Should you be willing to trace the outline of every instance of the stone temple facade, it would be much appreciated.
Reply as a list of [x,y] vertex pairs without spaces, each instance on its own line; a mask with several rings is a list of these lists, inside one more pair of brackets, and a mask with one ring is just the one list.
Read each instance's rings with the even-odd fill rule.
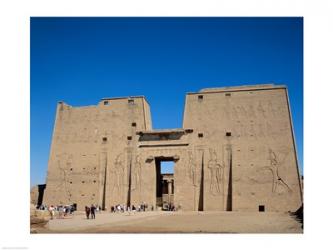
[[[95,106],[73,107],[63,102],[58,103],[49,160],[46,187],[44,194],[43,203],[48,205],[71,204],[75,203],[80,211],[89,204],[97,204],[109,210],[111,206],[116,204],[135,205],[145,203],[157,210],[161,200],[169,199],[176,208],[187,211],[295,211],[302,203],[302,195],[292,123],[287,90],[285,86],[266,84],[262,85],[204,89],[196,93],[187,93],[186,97],[182,128],[157,130],[153,130],[149,105],[144,96],[117,98],[104,98]],[[161,175],[161,164],[164,160],[175,162],[173,176]],[[172,179],[172,186],[165,184]]]

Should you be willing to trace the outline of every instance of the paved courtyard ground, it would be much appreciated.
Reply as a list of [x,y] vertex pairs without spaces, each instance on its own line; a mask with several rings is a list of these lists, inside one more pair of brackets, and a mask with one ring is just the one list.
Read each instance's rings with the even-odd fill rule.
[[91,219],[87,220],[83,212],[79,212],[74,215],[64,219],[57,219],[51,220],[42,228],[33,229],[35,233],[303,233],[302,225],[293,218],[287,213],[273,213],[267,212],[263,213],[237,212],[170,212],[154,211],[156,212],[126,213],[107,213],[105,212],[97,214],[95,220]]

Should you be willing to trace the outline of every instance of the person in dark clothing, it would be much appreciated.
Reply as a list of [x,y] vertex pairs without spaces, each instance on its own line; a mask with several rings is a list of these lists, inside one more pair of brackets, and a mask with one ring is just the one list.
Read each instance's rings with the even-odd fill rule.
[[92,204],[90,208],[91,215],[91,219],[95,219],[95,213],[96,207]]
[[85,210],[87,219],[89,219],[90,212],[90,208],[87,206],[85,206]]

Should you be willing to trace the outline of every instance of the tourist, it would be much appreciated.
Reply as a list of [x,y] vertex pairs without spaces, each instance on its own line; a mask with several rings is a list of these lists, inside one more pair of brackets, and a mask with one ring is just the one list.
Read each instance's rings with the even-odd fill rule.
[[71,205],[70,208],[70,214],[74,214],[74,212],[75,210],[73,205]]
[[57,206],[58,216],[59,219],[61,219],[63,214],[62,215],[63,210],[62,210],[61,206]]
[[55,219],[54,218],[54,214],[55,214],[53,205],[52,204],[49,208],[50,216],[51,216],[51,220]]
[[87,206],[85,206],[85,210],[87,219],[89,219],[90,212],[90,208]]
[[111,213],[114,213],[115,211],[114,206],[111,206]]
[[67,212],[66,206],[63,206],[62,210],[63,208],[63,218],[66,216]]
[[96,207],[92,204],[90,208],[91,215],[91,219],[95,219],[95,213]]
[[127,209],[128,215],[131,215],[131,206],[128,206]]
[[99,211],[99,207],[100,206],[96,205],[96,210],[97,214]]

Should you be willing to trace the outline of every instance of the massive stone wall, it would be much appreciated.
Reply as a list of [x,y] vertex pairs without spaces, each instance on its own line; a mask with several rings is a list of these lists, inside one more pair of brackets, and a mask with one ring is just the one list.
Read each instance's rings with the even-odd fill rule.
[[96,106],[80,107],[72,107],[62,102],[58,103],[48,167],[47,182],[44,203],[49,204],[60,204],[77,203],[79,209],[91,204],[109,204],[113,202],[123,203],[127,196],[127,167],[129,163],[128,155],[133,149],[133,143],[137,129],[143,130],[151,128],[150,116],[144,114],[150,111],[143,107],[147,105],[145,99],[141,97],[104,99]]
[[297,209],[301,203],[300,183],[290,113],[286,88],[282,86],[273,86],[266,86],[209,90],[187,95],[183,127],[190,127],[198,133],[202,133],[202,137],[197,136],[193,144],[201,144],[205,148],[204,153],[204,204],[205,210],[250,210],[257,211],[259,205],[264,205],[267,211],[284,211]]
[[79,209],[92,203],[107,207],[117,204],[138,204],[143,202],[154,206],[156,202],[156,189],[158,162],[164,159],[175,161],[174,174],[174,200],[175,206],[184,210],[208,210],[258,211],[258,206],[265,206],[265,211],[281,211],[296,210],[302,202],[299,176],[287,92],[284,86],[265,85],[228,88],[209,89],[187,94],[182,129],[152,130],[152,126],[149,106],[143,97],[102,99],[98,106],[72,107],[64,103],[58,104],[48,169],[47,182],[44,204],[58,204],[77,203]]

